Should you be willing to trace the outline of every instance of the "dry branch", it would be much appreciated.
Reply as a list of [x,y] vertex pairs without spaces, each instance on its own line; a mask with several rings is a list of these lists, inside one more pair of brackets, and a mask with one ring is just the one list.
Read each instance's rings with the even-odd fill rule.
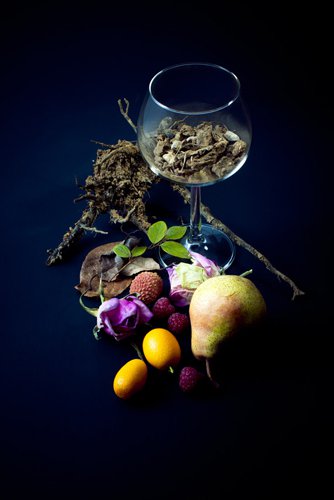
[[[59,245],[53,250],[48,250],[47,264],[51,265],[62,259],[65,251],[77,240],[81,237],[85,230],[99,231],[92,227],[99,215],[109,212],[111,223],[122,223],[128,221],[145,233],[150,225],[145,206],[145,197],[153,185],[160,180],[151,170],[141,155],[137,145],[129,141],[121,140],[115,145],[107,145],[94,140],[98,144],[106,148],[98,150],[94,166],[93,175],[88,176],[83,187],[84,194],[78,197],[76,201],[85,200],[89,203],[79,220],[73,226],[68,229]],[[208,206],[201,204],[201,213],[208,223],[226,233],[234,243],[243,248],[265,265],[268,270],[289,285],[293,291],[293,298],[305,294],[290,278],[274,267],[264,255],[229,229],[223,222],[214,216]],[[190,194],[189,190],[173,182],[169,182],[170,187],[176,191],[186,202],[190,204]],[[129,103],[125,98],[125,110],[121,99],[118,102],[121,113],[136,132],[136,127],[128,115]]]
[[[209,207],[201,203],[201,214],[209,224],[227,234],[234,243],[246,250],[263,263],[268,270],[284,281],[289,284],[293,291],[293,299],[297,296],[305,295],[303,291],[299,289],[297,285],[287,276],[273,266],[269,260],[260,252],[251,245],[238,236],[221,221],[212,215]],[[187,189],[177,185],[173,185],[173,189],[179,193],[187,203],[190,203],[190,193]]]

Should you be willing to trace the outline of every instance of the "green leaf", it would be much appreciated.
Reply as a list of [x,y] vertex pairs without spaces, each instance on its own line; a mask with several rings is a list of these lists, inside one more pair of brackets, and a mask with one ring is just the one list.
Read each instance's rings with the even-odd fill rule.
[[147,233],[149,238],[150,242],[154,244],[157,243],[163,239],[167,231],[167,226],[165,222],[163,221],[157,221],[156,223],[152,224],[149,228]]
[[130,258],[131,256],[131,252],[129,248],[126,245],[122,244],[117,244],[113,249],[114,253],[120,257],[125,258]]
[[165,237],[169,240],[176,240],[180,239],[184,236],[187,231],[187,226],[171,226],[167,231]]
[[184,259],[190,258],[190,255],[187,249],[180,243],[173,241],[166,241],[161,244],[161,246],[162,250],[171,255],[177,257],[182,258],[186,258]]
[[132,257],[137,257],[143,254],[144,254],[147,249],[147,247],[145,246],[137,246],[133,248],[131,252]]

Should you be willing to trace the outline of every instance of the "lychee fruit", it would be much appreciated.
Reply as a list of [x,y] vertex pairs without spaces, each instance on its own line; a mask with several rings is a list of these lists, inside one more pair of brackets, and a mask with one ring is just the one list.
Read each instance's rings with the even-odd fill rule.
[[168,297],[160,297],[154,304],[152,308],[152,312],[153,312],[155,318],[160,319],[167,318],[172,314],[175,312],[175,308],[171,303]]
[[138,293],[138,298],[146,304],[149,304],[157,300],[161,294],[163,289],[163,280],[157,273],[148,271],[143,271],[136,276],[133,280],[130,286],[130,294]]

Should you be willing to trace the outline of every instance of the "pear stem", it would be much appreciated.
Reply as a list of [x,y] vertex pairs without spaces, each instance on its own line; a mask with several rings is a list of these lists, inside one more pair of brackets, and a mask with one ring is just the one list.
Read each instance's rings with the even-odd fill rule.
[[249,269],[251,270],[248,270],[238,276],[243,277],[245,277],[249,275],[250,274],[252,274],[253,270],[254,269]]
[[205,362],[206,364],[206,370],[208,377],[213,385],[217,390],[219,387],[219,383],[213,378],[211,369],[210,365],[210,361],[209,358],[206,358]]

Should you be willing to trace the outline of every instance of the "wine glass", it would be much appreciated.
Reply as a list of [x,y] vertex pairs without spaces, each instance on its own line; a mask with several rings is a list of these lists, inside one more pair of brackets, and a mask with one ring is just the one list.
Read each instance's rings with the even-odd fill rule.
[[[143,156],[154,173],[177,184],[190,188],[190,221],[189,228],[182,242],[188,250],[197,252],[216,262],[225,271],[233,262],[235,255],[235,245],[226,234],[208,224],[201,224],[201,188],[226,179],[238,171],[246,161],[251,143],[251,124],[240,94],[240,82],[235,74],[221,66],[209,63],[186,63],[168,67],[157,73],[150,82],[148,91],[141,107],[137,125],[138,145]],[[170,255],[160,255],[164,265],[168,266],[171,262]]]

